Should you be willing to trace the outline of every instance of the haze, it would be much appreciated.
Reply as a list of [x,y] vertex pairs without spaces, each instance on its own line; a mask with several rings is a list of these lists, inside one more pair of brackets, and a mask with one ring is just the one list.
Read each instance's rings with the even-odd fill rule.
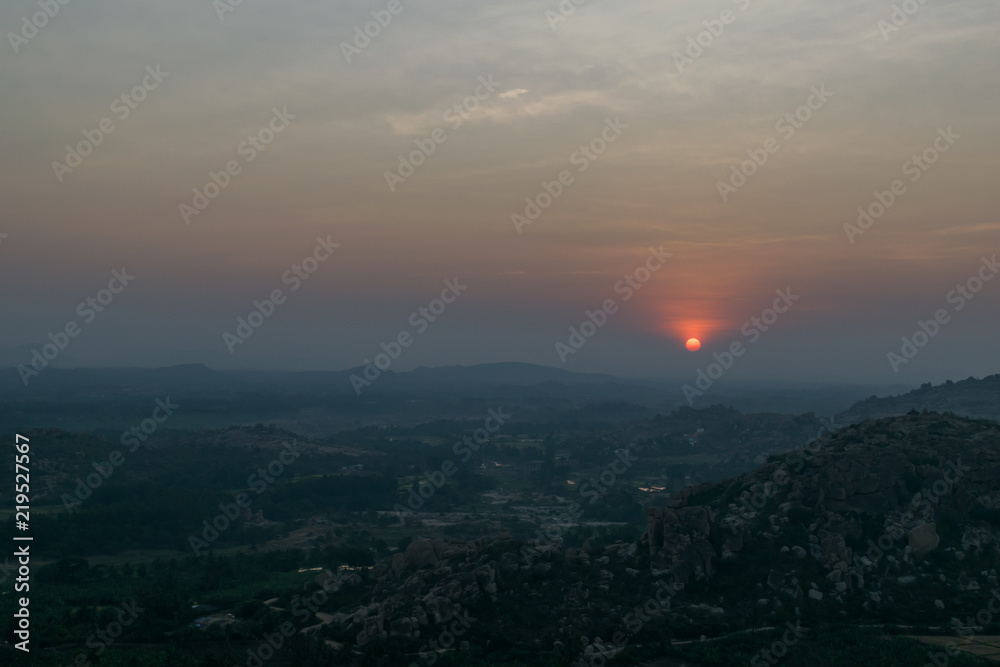
[[[557,2],[408,2],[363,49],[343,49],[386,3],[245,2],[229,11],[195,1],[114,2],[70,2],[24,44],[7,37],[0,68],[3,91],[0,271],[6,320],[0,341],[21,362],[71,319],[124,266],[136,279],[75,338],[56,365],[147,365],[201,361],[220,368],[342,369],[360,366],[405,330],[416,335],[391,368],[518,361],[623,375],[689,377],[737,340],[747,344],[730,377],[818,381],[909,382],[963,378],[995,365],[1000,281],[987,282],[960,310],[947,295],[977,274],[998,249],[996,174],[1000,6],[992,2],[927,2],[890,33],[877,27],[892,14],[891,2],[587,2],[556,23]],[[231,354],[223,337],[277,288],[288,299]],[[555,347],[610,297],[620,306],[585,345],[562,360]],[[943,308],[949,316],[925,347],[896,372],[886,357]],[[740,328],[774,304],[777,290],[791,290],[799,300],[752,344]],[[409,318],[455,280],[468,286],[424,332],[416,333]],[[293,292],[281,276],[314,252],[319,238],[341,245]],[[671,255],[626,303],[614,286],[660,248]],[[116,126],[71,173],[53,168],[106,117]],[[906,189],[862,235],[844,232],[898,178]],[[181,210],[232,160],[240,169],[197,216]],[[512,220],[558,180],[565,169],[574,180],[527,226]],[[0,7],[0,27],[16,34],[38,5],[21,0]],[[761,154],[769,137],[779,145],[742,185],[726,193],[733,167]],[[728,10],[733,18],[694,59],[684,55],[690,41]],[[124,119],[112,105],[145,79],[150,89]],[[388,178],[421,144],[435,148],[408,177]],[[950,129],[934,164],[903,171]],[[240,144],[270,125],[274,139],[259,151]],[[812,101],[808,121],[778,127],[781,119]],[[593,160],[577,152],[603,134],[607,148]],[[685,340],[700,337],[701,352],[685,351]],[[147,67],[168,73],[154,88]]]

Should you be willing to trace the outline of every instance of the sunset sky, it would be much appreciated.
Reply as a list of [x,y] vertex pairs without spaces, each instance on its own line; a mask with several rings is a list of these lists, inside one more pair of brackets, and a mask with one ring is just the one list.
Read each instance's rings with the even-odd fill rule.
[[[1000,5],[994,1],[913,1],[911,16],[887,2],[589,0],[564,17],[557,1],[322,2],[245,0],[236,7],[204,0],[68,2],[35,33],[24,25],[40,10],[36,2],[9,0],[0,6],[3,131],[0,135],[0,267],[4,320],[0,344],[22,362],[72,319],[82,328],[56,363],[111,366],[203,362],[218,368],[343,369],[360,365],[405,330],[415,338],[391,368],[519,361],[628,376],[688,378],[737,340],[747,348],[732,370],[732,378],[919,383],[998,373],[999,278],[961,306],[948,293],[977,275],[994,277],[982,263],[1000,251],[1000,125]],[[277,288],[288,298],[232,355],[222,337]],[[563,363],[555,347],[609,298],[618,306],[602,328]],[[943,308],[949,319],[919,353],[895,372],[886,356]],[[137,277],[90,323],[77,306],[97,294],[122,267]],[[316,250],[318,237],[341,244],[295,292],[281,276]],[[410,318],[455,279],[468,286],[424,332]],[[799,297],[756,342],[741,329],[788,289]],[[670,257],[628,301],[614,287],[661,247]],[[52,166],[97,130],[106,117],[115,127],[72,172]],[[572,180],[531,225],[512,221],[565,171]],[[229,162],[239,170],[197,216],[181,211]],[[861,235],[844,232],[877,197],[896,199]],[[386,182],[419,143],[435,149],[410,176]],[[751,155],[767,157],[742,186],[719,193]],[[363,48],[344,48],[379,17],[385,23]],[[115,103],[139,85],[142,102]],[[246,141],[270,126],[260,151]],[[704,343],[698,353],[684,350],[692,335]],[[906,164],[928,150],[934,164]],[[591,160],[581,148],[605,148]]]

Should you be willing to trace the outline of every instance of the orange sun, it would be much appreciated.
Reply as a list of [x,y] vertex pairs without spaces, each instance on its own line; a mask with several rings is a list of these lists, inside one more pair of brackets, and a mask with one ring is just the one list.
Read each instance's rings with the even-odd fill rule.
[[699,350],[701,346],[701,342],[696,338],[691,338],[686,341],[686,346],[687,350],[691,351],[695,351]]

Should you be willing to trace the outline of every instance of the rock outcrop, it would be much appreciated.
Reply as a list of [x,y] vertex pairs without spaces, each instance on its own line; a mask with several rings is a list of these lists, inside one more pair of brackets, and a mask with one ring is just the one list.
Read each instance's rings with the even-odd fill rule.
[[[807,570],[818,566],[820,572],[807,597],[816,600],[841,600],[846,595],[881,586],[880,581],[890,573],[905,578],[929,554],[943,549],[954,552],[956,561],[962,561],[968,552],[1000,554],[1000,425],[937,414],[912,414],[845,428],[805,449],[776,459],[754,471],[724,483],[691,488],[676,497],[669,508],[647,508],[647,529],[642,541],[649,548],[653,573],[667,575],[679,585],[714,576],[720,562],[739,561],[748,547],[758,556],[772,552],[776,563],[788,562],[782,569],[770,568],[747,573],[765,586],[794,595]],[[942,522],[956,535],[946,546],[941,533]]]

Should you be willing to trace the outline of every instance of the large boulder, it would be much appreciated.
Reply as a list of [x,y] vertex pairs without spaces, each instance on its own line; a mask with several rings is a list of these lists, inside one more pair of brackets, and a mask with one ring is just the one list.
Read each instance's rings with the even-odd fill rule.
[[937,548],[940,543],[940,537],[936,531],[936,523],[926,523],[912,529],[909,533],[908,538],[908,543],[916,555],[922,555],[930,552]]
[[438,564],[439,560],[434,544],[431,540],[420,538],[412,542],[408,545],[404,555],[404,562],[407,567],[414,567],[418,569],[435,566]]

